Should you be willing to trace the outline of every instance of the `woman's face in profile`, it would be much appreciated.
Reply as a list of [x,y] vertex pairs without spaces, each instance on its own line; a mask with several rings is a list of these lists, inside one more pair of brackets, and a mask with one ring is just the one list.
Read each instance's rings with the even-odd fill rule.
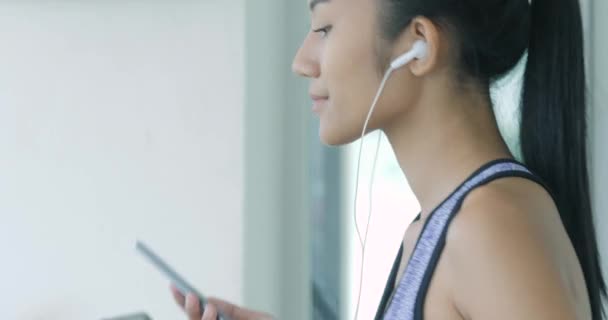
[[[350,143],[360,137],[366,117],[385,70],[380,70],[379,61],[389,59],[392,53],[384,54],[388,57],[379,57],[379,52],[387,52],[389,45],[381,44],[378,23],[378,6],[384,0],[308,0],[308,5],[311,9],[311,27],[294,59],[292,67],[294,72],[310,80],[309,93],[315,105],[313,109],[320,119],[320,138],[323,143],[330,145],[340,145]],[[408,97],[403,96],[404,90],[395,89],[403,86],[403,77],[389,81],[380,99],[368,127],[368,131],[381,128],[389,124]]]

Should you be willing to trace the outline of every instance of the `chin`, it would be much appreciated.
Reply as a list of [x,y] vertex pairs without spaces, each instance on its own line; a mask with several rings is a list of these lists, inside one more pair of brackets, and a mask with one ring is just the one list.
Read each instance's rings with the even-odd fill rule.
[[328,146],[340,146],[347,145],[355,141],[360,138],[360,134],[348,134],[347,132],[343,132],[339,130],[335,130],[338,128],[325,128],[322,123],[319,130],[319,135],[320,141],[324,144]]

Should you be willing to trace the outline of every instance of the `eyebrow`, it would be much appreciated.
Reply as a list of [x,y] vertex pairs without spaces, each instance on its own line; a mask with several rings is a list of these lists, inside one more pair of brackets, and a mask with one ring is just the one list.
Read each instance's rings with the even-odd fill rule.
[[310,11],[314,11],[315,6],[321,3],[327,3],[331,1],[329,0],[311,0],[309,4]]

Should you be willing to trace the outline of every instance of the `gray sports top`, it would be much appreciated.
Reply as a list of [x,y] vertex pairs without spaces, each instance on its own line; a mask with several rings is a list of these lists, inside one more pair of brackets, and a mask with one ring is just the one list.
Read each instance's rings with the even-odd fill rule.
[[448,227],[450,223],[459,210],[463,201],[471,191],[494,180],[505,177],[523,177],[537,182],[551,193],[543,182],[535,175],[530,172],[523,164],[511,159],[499,159],[486,164],[475,172],[464,182],[434,210],[429,215],[423,227],[403,275],[396,289],[393,287],[404,247],[401,247],[396,259],[375,319],[394,320],[422,320],[424,301],[431,279],[444,246]]

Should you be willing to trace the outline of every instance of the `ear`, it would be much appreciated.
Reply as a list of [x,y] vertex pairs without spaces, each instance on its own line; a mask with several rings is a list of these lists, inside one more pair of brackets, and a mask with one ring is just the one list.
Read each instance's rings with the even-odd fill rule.
[[408,64],[407,68],[416,76],[422,76],[432,72],[440,67],[441,57],[440,53],[442,49],[442,35],[437,25],[429,19],[425,17],[420,16],[412,19],[409,26],[402,32],[394,46],[393,57],[396,57],[410,50],[416,40],[424,40],[427,44],[427,54],[425,58],[421,59],[416,59]]

